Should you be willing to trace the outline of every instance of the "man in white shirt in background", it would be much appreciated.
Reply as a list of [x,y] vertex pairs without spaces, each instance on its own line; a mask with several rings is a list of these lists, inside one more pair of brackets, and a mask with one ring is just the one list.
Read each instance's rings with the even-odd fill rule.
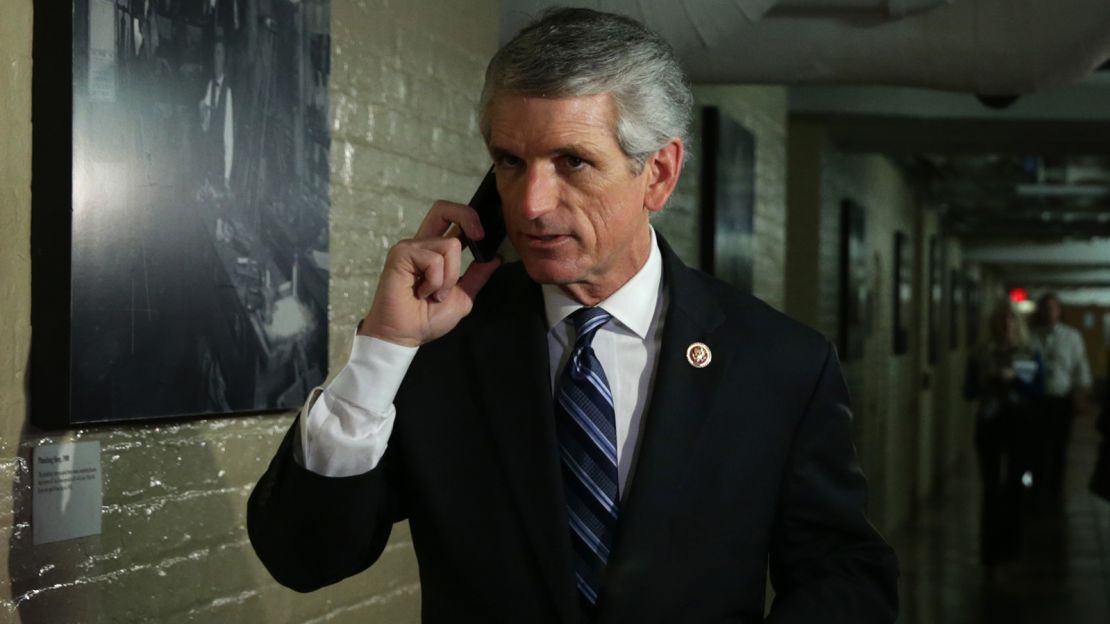
[[1050,292],[1039,297],[1036,322],[1031,338],[1033,345],[1041,352],[1045,368],[1045,382],[1044,395],[1034,415],[1032,447],[1033,451],[1033,486],[1039,504],[1056,507],[1061,501],[1066,460],[1066,452],[1077,407],[1088,397],[1093,382],[1082,335],[1075,329],[1061,322],[1061,307],[1057,294]]

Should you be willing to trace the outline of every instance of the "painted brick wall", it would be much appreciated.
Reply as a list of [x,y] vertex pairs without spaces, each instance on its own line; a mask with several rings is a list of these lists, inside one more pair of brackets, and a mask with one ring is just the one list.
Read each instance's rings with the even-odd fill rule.
[[[916,488],[918,500],[942,487],[945,476],[960,462],[970,458],[973,449],[974,403],[963,399],[962,390],[969,349],[966,345],[966,317],[961,309],[956,328],[959,344],[955,349],[950,347],[949,298],[951,291],[946,285],[939,313],[939,347],[935,363],[928,360],[929,302],[927,296],[928,245],[931,237],[938,236],[945,254],[944,279],[948,281],[950,269],[963,267],[962,252],[959,242],[943,238],[936,211],[926,208],[918,215],[917,250],[920,286],[918,290],[918,341],[921,347],[917,352],[921,381],[918,391],[917,448]],[[986,279],[983,284],[984,308],[989,309],[990,293],[995,288],[993,280]]]
[[[251,551],[244,528],[245,500],[291,421],[291,416],[222,419],[153,426],[83,430],[60,435],[36,431],[26,424],[25,376],[30,337],[30,109],[32,0],[0,1],[0,165],[0,228],[9,244],[0,249],[0,288],[7,301],[0,334],[0,481],[0,622],[419,622],[418,576],[407,527],[398,525],[382,559],[371,571],[308,596],[274,585]],[[468,200],[488,162],[476,126],[475,106],[485,63],[496,47],[497,0],[445,3],[428,0],[335,0],[332,4],[333,54],[332,93],[332,262],[330,359],[333,372],[345,361],[355,323],[368,305],[389,242],[412,233],[433,198]],[[101,441],[104,481],[103,535],[35,547],[31,544],[28,460],[33,446],[70,439]]]
[[871,277],[869,286],[873,297],[869,312],[872,327],[865,337],[863,358],[845,362],[844,369],[851,393],[856,416],[857,446],[871,487],[871,511],[877,524],[889,530],[906,519],[912,503],[912,488],[905,486],[904,477],[912,474],[912,455],[904,450],[911,448],[916,411],[916,378],[912,353],[893,356],[893,301],[894,231],[912,234],[917,208],[915,197],[899,172],[887,158],[876,155],[845,155],[832,148],[826,151],[823,175],[821,245],[821,283],[825,294],[820,297],[821,329],[831,336],[836,336],[838,325],[840,230],[839,224],[841,201],[849,197],[865,208],[865,248]]
[[685,262],[695,267],[699,266],[700,240],[699,203],[700,199],[701,143],[700,109],[704,106],[717,106],[755,135],[755,167],[754,262],[753,273],[755,294],[777,308],[783,308],[784,292],[786,221],[785,193],[786,189],[786,89],[781,87],[762,87],[719,85],[695,85],[695,120],[691,145],[687,146],[691,156],[669,205],[653,218],[653,224],[667,239]]
[[446,5],[431,0],[404,2],[379,2],[333,3],[332,290],[331,362],[334,370],[346,360],[355,326],[369,305],[385,253],[398,240],[412,235],[434,199],[468,201],[490,162],[477,128],[477,103],[487,61],[496,49],[498,3],[491,0]]
[[[866,256],[870,275],[870,331],[865,334],[863,356],[843,362],[844,373],[852,396],[856,444],[870,484],[871,514],[877,525],[888,533],[904,524],[945,471],[969,451],[968,406],[959,394],[966,352],[963,346],[951,352],[947,347],[947,322],[941,337],[944,345],[937,366],[929,366],[924,355],[925,335],[919,329],[926,319],[924,302],[927,257],[918,250],[914,258],[914,296],[919,305],[907,325],[911,330],[910,351],[903,355],[893,355],[893,304],[894,232],[904,231],[918,248],[937,227],[935,216],[928,214],[898,168],[886,157],[875,154],[849,154],[841,151],[825,137],[820,121],[794,118],[790,123],[789,238],[791,245],[787,279],[789,311],[835,340],[839,330],[841,201],[849,198],[864,207]],[[960,266],[959,246],[952,241],[947,255],[949,266]],[[926,373],[931,384],[926,390],[922,382]]]
[[6,307],[0,318],[0,403],[0,488],[0,621],[15,621],[16,614],[12,599],[10,569],[17,564],[8,546],[30,537],[23,508],[16,517],[16,501],[28,487],[25,463],[17,456],[26,407],[24,393],[30,342],[30,294],[31,60],[32,0],[19,0],[0,3],[0,230],[8,243],[0,247],[0,288]]
[[[949,325],[949,299],[952,295],[951,270],[961,272],[965,271],[961,245],[955,239],[944,239],[943,243],[946,247],[945,260],[945,291],[942,338],[942,347],[934,372],[937,382],[936,386],[939,399],[935,404],[934,417],[941,425],[943,433],[939,438],[941,444],[937,450],[940,461],[939,470],[941,475],[946,474],[973,450],[974,405],[963,398],[963,384],[966,373],[969,350],[966,338],[966,315],[962,306],[957,314],[957,322],[953,328]],[[954,349],[951,345],[951,333],[954,329],[957,345]]]

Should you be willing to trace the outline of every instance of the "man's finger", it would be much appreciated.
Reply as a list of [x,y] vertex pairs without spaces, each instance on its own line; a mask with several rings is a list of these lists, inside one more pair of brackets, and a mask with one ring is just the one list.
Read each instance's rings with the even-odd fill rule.
[[469,206],[441,200],[434,203],[419,227],[415,237],[420,238],[441,237],[455,224],[459,226],[468,238],[472,240],[479,240],[484,237],[484,231],[481,225],[477,212]]
[[501,265],[503,261],[502,257],[499,255],[492,260],[487,262],[482,262],[472,261],[466,271],[458,281],[458,285],[463,292],[473,301],[481,289],[489,280],[492,275]]
[[413,274],[417,277],[414,286],[414,294],[419,299],[425,299],[438,290],[443,284],[445,261],[443,254],[433,250],[421,248],[415,248],[409,254]]
[[462,244],[458,238],[445,238],[440,246],[445,248],[443,251],[444,263],[443,282],[439,289],[432,296],[434,301],[441,302],[447,297],[456,284],[460,276]]

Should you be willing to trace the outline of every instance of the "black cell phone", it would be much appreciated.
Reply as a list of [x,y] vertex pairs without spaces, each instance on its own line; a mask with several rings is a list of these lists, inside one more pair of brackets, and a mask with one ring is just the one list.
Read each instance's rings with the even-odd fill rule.
[[491,167],[468,204],[477,211],[485,234],[484,238],[479,241],[472,241],[463,234],[462,239],[478,262],[487,262],[494,259],[497,251],[506,234],[506,230],[501,209],[501,199],[497,190],[494,169]]

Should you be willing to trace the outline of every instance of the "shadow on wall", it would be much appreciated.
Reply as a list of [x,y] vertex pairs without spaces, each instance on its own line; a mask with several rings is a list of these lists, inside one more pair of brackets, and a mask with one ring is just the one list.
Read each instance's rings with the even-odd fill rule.
[[[15,613],[1,614],[23,624],[98,622],[265,622],[270,617],[263,599],[264,575],[253,556],[244,527],[243,509],[250,487],[228,483],[217,455],[228,457],[219,426],[201,422],[48,433],[29,424],[29,417],[21,432],[13,483],[13,525],[9,545],[8,571]],[[32,453],[36,446],[68,440],[100,440],[103,483],[102,534],[41,545],[33,545],[32,514]]]

